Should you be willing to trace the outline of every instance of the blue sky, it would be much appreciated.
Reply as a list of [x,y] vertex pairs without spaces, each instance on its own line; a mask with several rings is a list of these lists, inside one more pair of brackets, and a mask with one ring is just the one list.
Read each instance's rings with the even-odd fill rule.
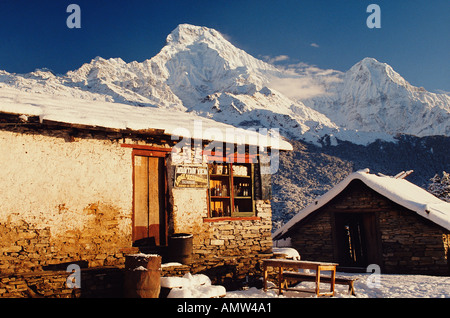
[[[226,36],[233,44],[258,58],[289,57],[281,63],[293,64],[302,62],[325,69],[329,68],[344,71],[365,57],[373,57],[390,65],[414,86],[422,86],[433,92],[440,90],[450,92],[450,1],[446,0],[338,0],[331,1],[321,0],[259,0],[245,1],[229,0],[191,1],[115,0],[42,0],[38,1],[0,0],[0,69],[16,73],[30,72],[37,68],[48,68],[57,73],[63,73],[78,68],[98,55],[104,58],[119,57],[128,62],[135,60],[140,62],[157,54],[164,45],[167,36],[179,23],[187,23],[214,28]],[[367,14],[366,9],[370,3],[379,4],[381,11],[381,29],[369,29],[366,24]],[[81,7],[81,29],[70,29],[66,26],[67,6],[74,3]]]

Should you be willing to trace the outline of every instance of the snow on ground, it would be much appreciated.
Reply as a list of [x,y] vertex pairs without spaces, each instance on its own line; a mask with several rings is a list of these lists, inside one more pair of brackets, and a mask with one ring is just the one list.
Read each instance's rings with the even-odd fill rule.
[[[373,274],[336,273],[338,276],[353,277],[359,279],[355,282],[356,298],[450,298],[450,277],[446,277],[418,275],[382,274],[379,277],[379,281],[375,280]],[[289,291],[285,292],[279,297],[277,289],[269,289],[276,286],[269,281],[269,288],[267,292],[253,287],[247,290],[227,292],[225,298],[290,298],[317,297],[312,293]],[[355,297],[347,294],[348,288],[349,287],[342,285],[335,285],[335,297],[342,298]],[[309,290],[314,290],[316,284],[312,282],[302,282],[295,287],[298,288],[306,288]],[[329,288],[329,284],[320,284],[321,291],[327,291]]]
[[161,277],[161,287],[170,288],[170,292],[166,298],[206,298],[221,297],[225,295],[226,291],[224,287],[219,285],[212,285],[209,277],[203,274],[199,274],[193,275],[188,273],[181,277]]
[[[357,298],[450,298],[450,277],[419,275],[385,274],[378,275],[369,273],[348,273],[338,272],[336,276],[342,276],[357,279],[354,285]],[[273,282],[269,281],[268,284],[269,289],[265,292],[261,289],[253,287],[243,290],[226,292],[224,287],[219,285],[212,285],[210,280],[206,275],[200,274],[192,275],[189,273],[182,277],[161,277],[161,287],[172,288],[168,298],[200,298],[221,297],[225,294],[225,298],[312,298],[317,296],[312,292],[315,288],[315,282],[303,282],[294,287],[300,291],[284,291],[283,295],[278,295],[278,290],[276,286]],[[335,285],[335,298],[356,298],[348,294],[348,286],[340,285]],[[329,284],[321,283],[320,289],[323,293],[329,290]],[[302,290],[307,290],[311,292],[301,291]]]
[[272,250],[274,254],[283,254],[285,258],[289,259],[298,260],[301,258],[297,250],[293,248],[287,247],[273,247]]

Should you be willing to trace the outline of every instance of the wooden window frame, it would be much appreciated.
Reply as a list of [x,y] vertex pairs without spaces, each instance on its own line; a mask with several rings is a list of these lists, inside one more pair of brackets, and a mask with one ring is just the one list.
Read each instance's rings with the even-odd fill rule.
[[[228,191],[230,192],[229,197],[229,204],[231,208],[230,215],[224,216],[212,216],[211,205],[211,193],[210,182],[206,192],[207,198],[208,217],[204,218],[204,222],[234,221],[251,220],[261,220],[261,217],[257,216],[256,206],[255,201],[256,201],[255,194],[255,171],[254,166],[257,162],[256,155],[240,154],[235,153],[228,156],[223,155],[221,152],[211,152],[205,153],[208,158],[208,180],[211,180],[210,165],[215,162],[218,164],[227,164],[229,171]],[[240,215],[234,211],[236,205],[235,204],[236,197],[234,193],[235,178],[242,178],[242,176],[238,176],[233,173],[233,165],[245,165],[250,167],[250,175],[248,178],[251,184],[251,199],[251,203],[252,211],[248,212],[244,212]],[[217,162],[220,158],[222,162]],[[239,199],[247,200],[244,198],[237,198]]]

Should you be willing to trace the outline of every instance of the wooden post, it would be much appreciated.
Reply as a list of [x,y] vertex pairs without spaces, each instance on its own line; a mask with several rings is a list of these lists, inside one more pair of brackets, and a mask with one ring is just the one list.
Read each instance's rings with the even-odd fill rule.
[[282,282],[283,278],[283,266],[279,266],[279,275],[278,279],[279,287],[279,295],[282,295],[283,291],[282,290],[283,280]]
[[267,279],[268,277],[267,266],[263,261],[263,272],[264,288],[264,292],[268,291],[267,290]]
[[330,286],[331,284],[330,291],[332,294],[332,296],[334,296],[335,290],[335,280],[336,272],[336,268],[334,267],[331,271],[331,281]]
[[320,266],[317,266],[316,271],[316,293],[317,297],[319,297],[320,291]]

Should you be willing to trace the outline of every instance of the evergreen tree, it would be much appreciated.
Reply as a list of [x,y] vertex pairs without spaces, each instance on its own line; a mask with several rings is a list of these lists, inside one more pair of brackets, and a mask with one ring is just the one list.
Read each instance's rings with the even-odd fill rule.
[[430,179],[431,182],[428,187],[428,191],[437,197],[447,202],[450,202],[450,173],[443,171],[442,176],[441,178],[437,173],[433,178]]

